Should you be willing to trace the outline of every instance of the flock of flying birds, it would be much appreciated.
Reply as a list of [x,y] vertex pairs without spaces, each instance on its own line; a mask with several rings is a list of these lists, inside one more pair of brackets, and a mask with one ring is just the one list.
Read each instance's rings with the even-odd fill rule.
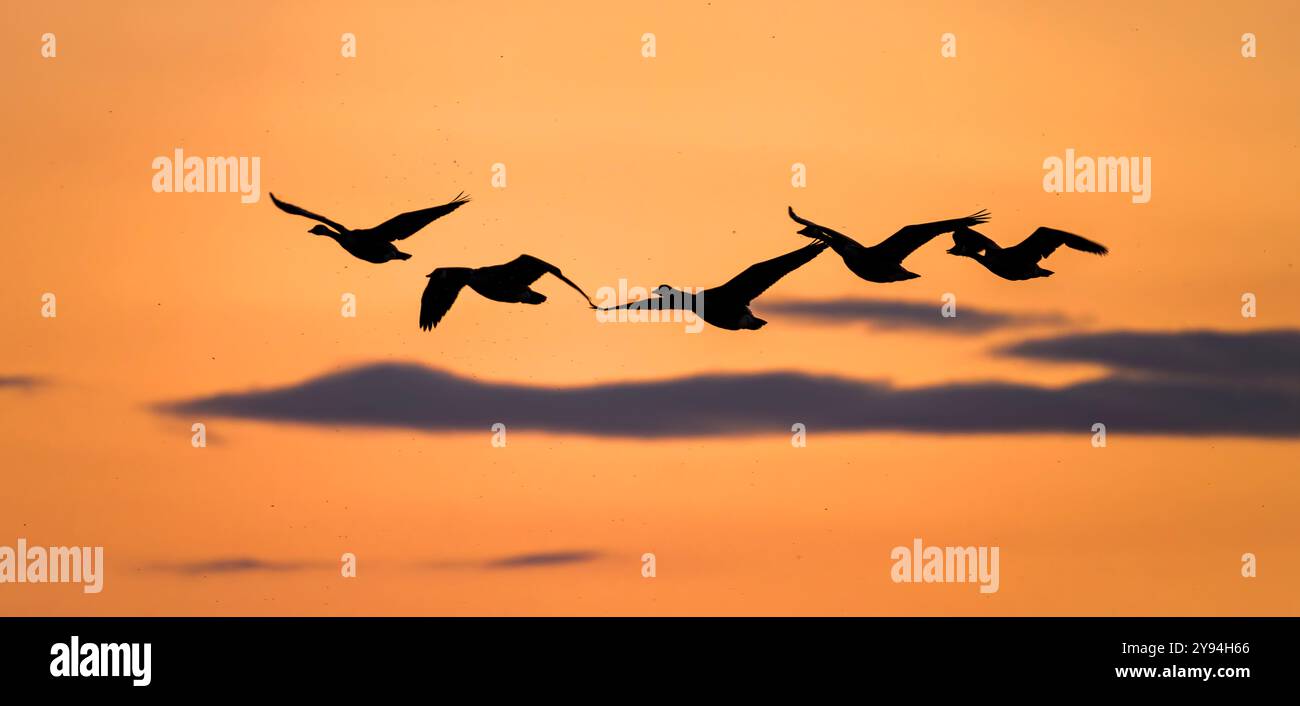
[[[1038,264],[1062,246],[1103,256],[1108,253],[1106,246],[1065,231],[1041,226],[1018,245],[1004,248],[971,228],[990,219],[986,210],[961,218],[906,226],[874,246],[865,246],[848,236],[798,216],[791,207],[788,215],[802,227],[797,233],[816,241],[792,252],[752,265],[723,285],[689,293],[662,284],[653,291],[654,297],[609,307],[597,307],[587,294],[553,265],[526,253],[507,263],[476,268],[443,266],[431,272],[422,296],[419,323],[423,331],[438,326],[466,285],[490,301],[539,305],[547,298],[529,287],[548,272],[580,293],[591,308],[601,311],[652,309],[682,309],[694,311],[707,323],[726,330],[757,330],[767,323],[750,312],[750,303],[784,276],[812,260],[828,247],[840,256],[848,269],[863,280],[880,283],[903,281],[920,277],[902,267],[903,259],[940,234],[952,233],[953,245],[947,253],[971,258],[1002,279],[1024,280],[1053,275]],[[398,215],[373,228],[353,229],[284,201],[271,194],[272,202],[283,211],[319,222],[307,232],[331,238],[353,256],[374,264],[411,258],[393,244],[418,232],[433,221],[452,212],[471,200],[462,193],[448,203]]]

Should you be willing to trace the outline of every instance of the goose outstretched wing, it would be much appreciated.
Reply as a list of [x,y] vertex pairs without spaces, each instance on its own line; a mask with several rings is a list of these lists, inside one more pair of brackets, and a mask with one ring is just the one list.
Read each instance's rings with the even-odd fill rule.
[[459,268],[437,268],[429,276],[429,280],[422,295],[420,313],[420,329],[427,330],[436,327],[454,303],[460,291],[467,282],[472,270]]
[[971,227],[985,222],[990,219],[988,212],[983,210],[968,217],[906,226],[873,248],[879,252],[886,253],[900,261],[936,236],[954,231],[963,227]]
[[450,213],[469,201],[469,197],[461,193],[451,201],[445,204],[419,210],[407,212],[394,217],[371,229],[370,233],[391,242],[404,239],[416,233],[433,221]]
[[827,248],[827,243],[818,241],[778,257],[752,265],[723,285],[707,290],[706,299],[710,296],[723,296],[745,303],[752,301],[782,278],[810,261]]
[[1015,247],[1024,249],[1037,255],[1040,260],[1049,256],[1062,245],[1084,252],[1100,255],[1106,255],[1109,251],[1104,245],[1075,234],[1064,231],[1046,227],[1040,227],[1021,243]]
[[346,232],[348,229],[336,222],[297,206],[280,200],[273,193],[269,193],[272,202],[281,210],[291,214],[305,217],[322,223],[331,227],[340,232]]
[[861,244],[851,237],[801,217],[794,212],[792,207],[788,207],[788,214],[792,220],[807,227],[801,233],[831,245],[842,247],[847,246],[861,248]]

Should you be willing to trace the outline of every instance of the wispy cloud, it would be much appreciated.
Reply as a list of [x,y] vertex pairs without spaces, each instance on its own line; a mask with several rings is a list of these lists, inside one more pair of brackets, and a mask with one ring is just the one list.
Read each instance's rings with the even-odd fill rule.
[[756,308],[824,324],[839,325],[862,325],[879,330],[924,330],[942,333],[961,334],[977,334],[1001,328],[1059,325],[1069,323],[1070,319],[1061,313],[1026,313],[991,311],[963,305],[957,311],[957,316],[946,318],[941,315],[941,303],[860,298],[842,299],[822,300],[782,300],[757,304]]
[[287,562],[271,561],[250,557],[231,557],[180,563],[153,564],[146,568],[153,570],[186,575],[230,574],[268,572],[291,572],[323,568],[324,564],[312,564],[297,562]]
[[487,562],[483,567],[490,569],[513,569],[530,568],[583,563],[594,561],[601,556],[598,552],[588,551],[562,551],[558,552],[523,554],[505,557]]
[[[1004,353],[1050,360],[1072,360],[1125,366],[1119,373],[1059,388],[1012,382],[963,382],[904,389],[885,383],[791,372],[698,375],[657,381],[612,383],[563,388],[486,383],[414,364],[372,364],[269,390],[225,394],[161,405],[161,411],[314,424],[411,428],[425,430],[486,430],[497,421],[514,428],[610,437],[653,438],[786,432],[795,421],[821,431],[904,431],[926,433],[1013,433],[1080,432],[1098,421],[1129,434],[1300,436],[1300,377],[1295,366],[1276,360],[1267,379],[1249,365],[1273,360],[1274,354],[1256,348],[1278,345],[1280,331],[1257,334],[1150,334],[1133,348],[1156,343],[1135,361],[1077,335],[1022,342]],[[1200,366],[1185,355],[1185,335],[1216,350],[1199,353]],[[1268,385],[1245,384],[1263,379],[1276,382]]]
[[44,379],[32,376],[20,375],[0,375],[0,389],[30,389],[47,383]]
[[[315,562],[270,560],[247,556],[234,556],[169,563],[156,563],[145,566],[146,570],[194,577],[214,575],[231,575],[265,573],[290,573],[328,569],[337,569],[338,564],[320,561]],[[434,561],[420,564],[419,568],[430,569],[509,570],[572,565],[593,562],[603,557],[603,553],[583,549],[519,554],[487,559],[471,559]]]
[[1004,354],[1047,361],[1096,363],[1118,370],[1165,378],[1181,377],[1208,380],[1280,384],[1300,382],[1300,330],[1269,330],[1246,334],[1209,331],[1193,331],[1166,333],[1132,331],[1069,335],[1025,341],[1004,347]]

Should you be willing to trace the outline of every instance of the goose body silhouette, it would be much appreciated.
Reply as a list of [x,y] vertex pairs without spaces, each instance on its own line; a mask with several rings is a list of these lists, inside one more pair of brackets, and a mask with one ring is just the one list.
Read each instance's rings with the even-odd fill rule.
[[873,246],[864,246],[852,238],[798,216],[790,207],[789,216],[804,227],[797,233],[828,244],[842,259],[849,270],[862,279],[877,283],[888,283],[913,279],[920,276],[905,269],[902,265],[903,260],[920,247],[938,235],[951,232],[960,227],[976,225],[989,220],[989,215],[985,210],[964,218],[905,226],[885,240]]
[[346,251],[359,259],[369,262],[379,264],[394,260],[408,260],[412,255],[399,251],[394,242],[411,236],[435,220],[452,212],[470,200],[463,192],[446,204],[400,214],[372,228],[360,229],[350,229],[334,221],[289,203],[280,200],[271,192],[271,201],[284,212],[318,221],[308,232],[333,239]]
[[427,276],[429,280],[422,295],[419,324],[422,330],[428,330],[437,326],[454,303],[461,289],[466,286],[489,300],[507,303],[541,304],[547,300],[546,296],[529,288],[533,283],[545,274],[550,273],[580,293],[591,307],[595,308],[590,299],[580,287],[563,275],[558,268],[538,258],[524,254],[507,263],[477,268],[455,267],[437,268]]
[[611,307],[596,307],[601,311],[658,309],[663,310],[681,309],[693,311],[709,325],[728,330],[758,330],[768,322],[754,316],[749,307],[751,302],[783,277],[809,262],[828,247],[825,243],[817,242],[794,251],[751,266],[725,284],[694,293],[683,292],[665,284],[658,287],[653,291],[656,297]]
[[985,236],[967,227],[953,231],[954,246],[946,252],[953,255],[968,257],[977,261],[992,273],[1004,279],[1015,281],[1051,276],[1054,272],[1041,267],[1039,263],[1063,245],[1073,249],[1102,256],[1107,254],[1109,250],[1105,246],[1072,233],[1041,226],[1019,244],[1004,248]]

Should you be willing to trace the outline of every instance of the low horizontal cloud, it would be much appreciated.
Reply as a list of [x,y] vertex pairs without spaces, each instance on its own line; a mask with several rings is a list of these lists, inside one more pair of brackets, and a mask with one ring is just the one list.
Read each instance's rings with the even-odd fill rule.
[[311,565],[306,563],[269,561],[250,557],[230,557],[190,562],[154,564],[148,567],[152,570],[185,575],[236,574],[266,572],[290,572],[323,568],[324,564]]
[[1149,334],[1136,345],[1151,343],[1167,357],[1133,352],[1129,358],[1077,335],[1024,342],[1003,353],[1042,359],[1092,362],[1119,367],[1122,372],[1058,388],[1013,382],[963,382],[903,389],[887,383],[790,372],[697,375],[656,381],[609,383],[563,388],[480,382],[416,364],[372,364],[269,390],[230,393],[161,405],[161,411],[312,424],[407,428],[434,431],[486,430],[499,421],[509,428],[610,437],[641,438],[686,437],[788,432],[795,422],[817,431],[898,431],[941,434],[1081,432],[1100,421],[1117,433],[1144,434],[1300,437],[1300,388],[1296,368],[1275,360],[1270,374],[1278,385],[1242,384],[1262,379],[1245,364],[1272,361],[1275,355],[1255,348],[1277,344],[1279,331],[1260,334],[1219,334],[1194,340],[1218,350],[1187,356],[1181,334]]
[[[247,556],[239,556],[170,563],[157,563],[146,566],[148,570],[187,576],[195,576],[270,573],[286,573],[337,568],[338,564],[323,562],[273,561]],[[568,550],[561,551],[518,554],[489,559],[428,562],[420,566],[427,569],[507,570],[571,565],[592,562],[604,556],[599,552],[588,550]]]
[[874,329],[889,330],[921,330],[957,334],[977,334],[1001,328],[1067,324],[1071,319],[1059,313],[1024,313],[993,311],[962,305],[955,316],[946,318],[941,315],[941,303],[860,298],[822,300],[782,300],[758,304],[755,308],[821,323],[847,325],[862,324]]
[[44,384],[44,380],[33,376],[17,375],[0,375],[0,389],[29,389]]
[[486,560],[459,559],[455,560],[440,560],[422,563],[423,568],[437,570],[504,570],[538,568],[588,563],[604,557],[600,552],[588,550],[567,550],[561,551],[531,553],[512,555]]
[[1076,362],[1100,364],[1113,369],[1157,377],[1283,384],[1300,382],[1300,330],[1269,330],[1247,334],[1209,331],[1164,332],[1115,332],[1069,335],[1025,341],[1004,347],[1003,354],[1056,362]]
[[484,568],[493,569],[516,569],[552,566],[591,562],[599,558],[601,554],[591,551],[563,551],[558,552],[523,554],[505,557],[485,563]]
[[[229,556],[225,558],[192,560],[192,562],[162,563],[148,564],[148,571],[171,573],[181,576],[205,576],[238,575],[245,573],[292,573],[322,569],[335,569],[339,565],[326,562],[276,562],[251,556]],[[544,551],[534,554],[515,554],[493,559],[459,560],[452,562],[434,562],[424,564],[424,568],[447,569],[477,569],[481,571],[496,571],[500,569],[512,569],[554,567],[593,562],[603,556],[599,551],[579,550],[563,551]]]

